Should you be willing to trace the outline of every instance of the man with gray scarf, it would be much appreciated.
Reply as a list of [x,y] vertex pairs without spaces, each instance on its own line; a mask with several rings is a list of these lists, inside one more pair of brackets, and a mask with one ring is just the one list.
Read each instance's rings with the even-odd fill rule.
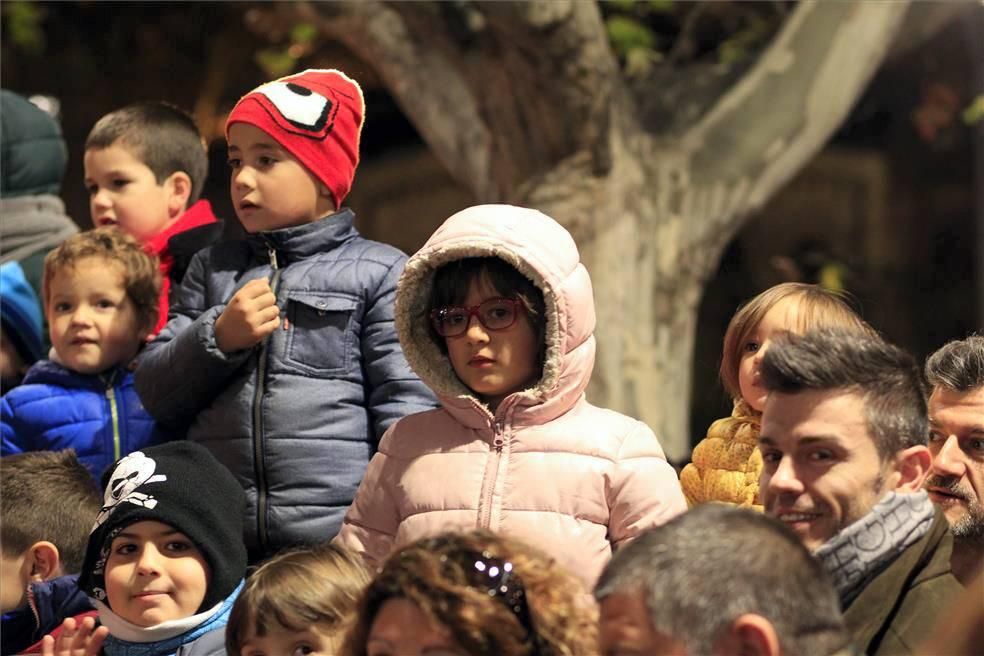
[[909,354],[875,337],[844,331],[815,331],[775,341],[762,359],[759,375],[769,394],[763,412],[759,446],[764,463],[760,486],[766,512],[789,526],[822,563],[838,591],[848,627],[856,645],[869,655],[913,654],[939,614],[962,590],[949,568],[953,541],[945,515],[935,508],[922,487],[930,468],[927,410],[919,368]]

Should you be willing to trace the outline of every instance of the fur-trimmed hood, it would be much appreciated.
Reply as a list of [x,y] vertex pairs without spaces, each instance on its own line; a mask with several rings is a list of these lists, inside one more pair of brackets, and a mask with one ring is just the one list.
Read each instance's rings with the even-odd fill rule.
[[466,425],[475,423],[475,409],[484,407],[454,373],[450,361],[431,340],[428,333],[429,300],[436,270],[448,262],[471,257],[498,257],[515,267],[542,291],[546,308],[545,357],[542,377],[534,387],[513,395],[499,406],[516,405],[522,417],[514,415],[520,423],[542,423],[564,414],[582,395],[592,372],[595,354],[595,313],[590,276],[580,260],[578,249],[570,234],[553,219],[534,209],[492,204],[472,207],[452,215],[407,263],[398,285],[395,322],[401,345],[411,368],[437,394],[445,408]]

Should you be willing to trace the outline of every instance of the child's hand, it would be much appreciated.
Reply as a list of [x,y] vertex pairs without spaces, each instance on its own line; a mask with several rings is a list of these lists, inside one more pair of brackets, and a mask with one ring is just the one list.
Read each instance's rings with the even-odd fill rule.
[[260,342],[280,325],[279,312],[275,295],[266,279],[255,279],[243,286],[231,299],[215,324],[215,337],[218,347],[222,352],[227,353],[252,347]]
[[62,633],[56,638],[49,634],[43,638],[41,648],[42,656],[96,656],[100,653],[104,641],[109,634],[108,628],[103,626],[95,629],[95,618],[91,616],[84,618],[78,627],[74,618],[66,618],[62,624]]

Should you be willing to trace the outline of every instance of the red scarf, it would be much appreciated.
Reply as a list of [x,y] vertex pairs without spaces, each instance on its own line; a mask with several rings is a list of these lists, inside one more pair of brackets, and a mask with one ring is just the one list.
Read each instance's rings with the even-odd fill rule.
[[171,283],[169,275],[174,263],[174,259],[168,248],[168,242],[170,238],[182,232],[217,221],[207,200],[199,200],[189,208],[169,227],[149,240],[144,245],[145,251],[159,258],[159,267],[162,277],[161,293],[159,299],[159,317],[152,334],[155,335],[163,328],[167,321],[169,308],[169,296]]

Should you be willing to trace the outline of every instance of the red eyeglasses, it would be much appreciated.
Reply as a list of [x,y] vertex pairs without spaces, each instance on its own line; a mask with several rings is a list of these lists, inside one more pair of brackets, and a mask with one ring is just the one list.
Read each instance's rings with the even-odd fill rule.
[[468,307],[450,306],[432,309],[430,313],[431,324],[439,336],[446,337],[456,337],[466,332],[472,316],[477,317],[482,326],[489,331],[500,331],[511,327],[516,321],[521,311],[526,310],[521,300],[499,297],[484,300],[480,305]]

